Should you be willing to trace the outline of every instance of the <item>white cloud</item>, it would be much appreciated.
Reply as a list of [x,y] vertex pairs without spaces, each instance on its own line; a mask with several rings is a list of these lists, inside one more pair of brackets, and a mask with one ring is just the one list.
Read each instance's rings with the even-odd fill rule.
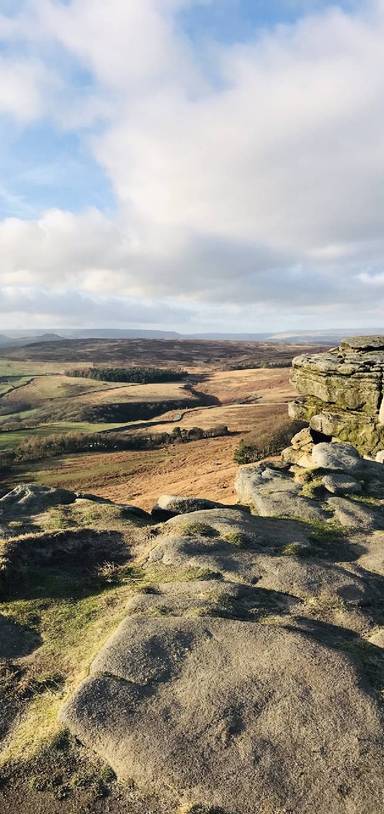
[[[69,127],[88,126],[96,118],[104,120],[104,129],[87,142],[112,182],[119,207],[114,218],[93,210],[77,215],[59,210],[43,213],[37,221],[10,219],[0,223],[1,280],[8,285],[78,286],[83,292],[141,298],[169,297],[176,301],[206,303],[211,313],[216,301],[222,309],[233,303],[253,303],[264,312],[279,307],[282,313],[317,314],[320,321],[341,320],[343,304],[348,306],[352,321],[364,307],[367,320],[377,317],[371,294],[382,297],[384,170],[384,142],[380,135],[384,127],[384,2],[362,3],[353,15],[334,9],[302,18],[295,24],[273,30],[246,44],[204,43],[204,53],[187,41],[176,14],[183,0],[75,0],[65,5],[56,0],[33,0],[7,36],[32,43],[57,44],[94,76],[88,96],[73,85],[72,116],[68,104],[68,76],[61,76],[60,92],[51,91],[49,109],[55,120]],[[30,99],[29,118],[39,115],[44,77],[32,77],[32,92],[22,74],[12,113],[17,117],[23,92]],[[363,274],[369,265],[369,285]]]
[[19,123],[27,123],[40,117],[44,110],[44,101],[43,97],[44,91],[50,84],[49,79],[43,66],[38,60],[31,60],[8,57],[0,57],[0,114],[10,115]]
[[[15,316],[19,321],[23,314],[28,316],[28,327],[38,327],[42,324],[49,325],[51,318],[56,326],[64,326],[68,324],[75,326],[81,325],[94,326],[101,325],[124,326],[127,322],[133,326],[160,324],[158,303],[149,301],[145,303],[132,299],[117,297],[102,297],[92,296],[74,289],[61,289],[55,290],[33,286],[6,286],[0,289],[0,309],[2,329],[15,325]],[[180,318],[180,312],[167,302],[161,302],[163,319],[175,320]],[[185,310],[183,314],[184,326],[190,321],[190,312]],[[25,323],[18,322],[18,328],[25,327]]]

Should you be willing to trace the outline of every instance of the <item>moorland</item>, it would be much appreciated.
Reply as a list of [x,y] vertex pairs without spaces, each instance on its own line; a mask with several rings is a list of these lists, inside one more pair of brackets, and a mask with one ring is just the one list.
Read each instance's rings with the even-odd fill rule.
[[289,423],[286,405],[294,393],[289,381],[289,370],[292,359],[298,352],[313,351],[313,347],[250,342],[114,339],[82,339],[78,340],[47,341],[5,349],[0,360],[0,453],[2,461],[3,490],[21,481],[35,481],[48,485],[87,491],[122,502],[133,502],[146,510],[163,490],[192,493],[233,502],[234,452],[245,438],[262,451],[268,445],[270,436],[283,432]]
[[[295,358],[293,373],[286,361],[303,348],[199,344],[177,355],[173,344],[161,343],[161,354],[152,362],[145,347],[125,343],[115,355],[100,345],[87,358],[76,342],[65,352],[57,342],[57,359],[39,345],[13,349],[1,359],[0,616],[0,814],[228,814],[346,814],[383,811],[383,610],[384,450],[379,451],[384,337],[357,338],[328,353]],[[334,414],[343,437],[330,439],[324,429],[324,409],[328,423]],[[365,429],[356,435],[361,450],[344,441],[351,421]],[[374,429],[376,441],[363,458]],[[319,413],[313,417],[314,386]]]

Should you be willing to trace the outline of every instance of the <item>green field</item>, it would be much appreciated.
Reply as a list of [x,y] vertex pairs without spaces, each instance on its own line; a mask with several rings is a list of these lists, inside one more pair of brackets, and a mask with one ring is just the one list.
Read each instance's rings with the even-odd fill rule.
[[[0,359],[0,448],[2,452],[13,452],[27,440],[69,433],[92,433],[120,429],[144,413],[144,418],[155,416],[171,408],[173,403],[179,406],[184,403],[193,405],[197,397],[181,382],[168,382],[141,384],[111,381],[102,381],[88,377],[64,375],[68,365],[64,362],[47,362]],[[80,362],[73,367],[80,367]]]
[[[107,423],[95,423],[76,421],[40,421],[39,408],[47,409],[52,403],[70,400],[76,401],[79,395],[90,394],[95,391],[99,392],[116,386],[115,384],[65,376],[60,372],[64,365],[49,363],[16,362],[0,359],[0,377],[6,379],[0,383],[0,407],[3,413],[0,417],[0,451],[16,450],[27,439],[39,437],[43,438],[53,435],[74,432],[88,433],[118,429],[125,424]],[[21,408],[30,404],[30,409],[17,409],[20,403]]]
[[23,429],[12,431],[1,432],[1,423],[0,426],[0,450],[14,450],[24,441],[32,437],[46,437],[54,435],[72,432],[81,433],[91,433],[112,430],[117,430],[127,425],[119,423],[115,424],[78,422],[62,422],[49,423],[27,429]]
[[58,373],[62,373],[65,367],[63,363],[47,362],[14,361],[2,358],[0,358],[0,377],[7,376],[34,376]]

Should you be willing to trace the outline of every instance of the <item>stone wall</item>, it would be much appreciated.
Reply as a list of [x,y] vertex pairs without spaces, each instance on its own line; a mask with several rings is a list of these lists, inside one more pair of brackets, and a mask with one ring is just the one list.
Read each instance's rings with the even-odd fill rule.
[[300,395],[289,407],[289,413],[292,418],[308,421],[312,434],[320,433],[324,438],[351,442],[362,453],[371,455],[384,448],[384,335],[371,337],[354,337],[342,342],[340,346],[327,352],[314,355],[301,355],[293,360],[292,382]]

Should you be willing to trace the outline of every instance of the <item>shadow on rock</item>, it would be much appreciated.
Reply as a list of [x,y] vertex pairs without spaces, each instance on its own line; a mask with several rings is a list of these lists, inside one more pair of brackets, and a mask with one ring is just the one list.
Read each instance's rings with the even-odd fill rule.
[[30,654],[41,645],[42,641],[41,637],[35,632],[4,616],[0,616],[0,659],[4,660],[21,658]]
[[304,635],[322,645],[326,645],[339,653],[342,653],[350,659],[357,672],[361,686],[366,690],[370,688],[377,692],[382,693],[384,678],[384,650],[361,638],[358,634],[339,626],[302,617],[296,617],[295,625],[285,625],[286,629],[299,631]]

